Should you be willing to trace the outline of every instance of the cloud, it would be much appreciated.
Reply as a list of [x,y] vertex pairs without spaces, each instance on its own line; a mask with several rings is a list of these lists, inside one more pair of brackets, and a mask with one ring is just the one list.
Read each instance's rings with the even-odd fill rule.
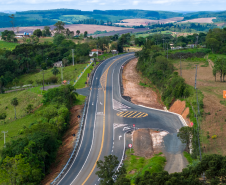
[[139,1],[135,0],[134,2],[133,0],[133,5],[136,5],[140,3]]

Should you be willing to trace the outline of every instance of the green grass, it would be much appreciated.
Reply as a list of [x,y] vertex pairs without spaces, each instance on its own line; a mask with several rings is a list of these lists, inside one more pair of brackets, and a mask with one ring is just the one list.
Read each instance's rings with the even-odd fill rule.
[[14,49],[15,49],[15,47],[19,44],[17,43],[6,42],[1,40],[0,41],[0,49],[12,50],[11,51]]
[[[16,97],[18,97],[19,101],[19,104],[16,109],[17,110],[17,114],[18,116],[25,113],[24,108],[27,104],[38,101],[41,102],[42,97],[39,96],[35,93],[31,91],[31,90],[35,89],[33,87],[30,91],[27,90],[15,93],[4,94],[0,94],[0,101],[1,103],[0,108],[0,112],[4,112],[4,108],[6,104],[8,106],[7,113],[13,117],[14,115],[14,111],[13,107],[10,103],[11,98]],[[36,113],[32,113],[27,115],[26,116],[16,120],[4,124],[2,120],[2,122],[0,122],[0,149],[2,148],[4,144],[4,140],[3,136],[2,131],[9,131],[6,135],[6,142],[8,142],[12,139],[18,136],[18,132],[25,126],[27,127],[32,123],[36,121],[39,117],[34,114]],[[80,105],[84,104],[85,100],[86,97],[82,95],[78,95],[77,99],[75,103],[76,105]],[[38,100],[34,100],[34,97],[38,98],[36,99]],[[2,104],[5,103],[5,105]],[[41,87],[36,87],[39,88]],[[3,107],[3,111],[2,110]]]
[[148,87],[150,86],[145,83],[142,83],[140,80],[139,85],[140,85],[144,87]]
[[53,42],[53,37],[46,37],[42,38],[39,38],[39,43],[43,43],[47,41],[49,42]]
[[193,161],[194,160],[188,152],[184,151],[183,153],[185,158],[186,158],[189,164],[191,164]]
[[[87,63],[85,64],[77,64],[74,66],[71,65],[71,66],[64,67],[62,70],[63,74],[63,79],[68,81],[69,80],[74,81],[85,67],[86,67]],[[19,84],[23,83],[24,84],[30,84],[30,81],[32,81],[32,83],[37,82],[39,84],[41,84],[43,79],[43,73],[41,72],[36,72],[38,73],[33,73],[22,75],[22,76],[18,78],[19,82]],[[55,76],[52,73],[52,68],[45,70],[44,77],[45,80],[52,76]],[[62,82],[61,81],[61,74],[57,74],[56,77],[58,77],[58,83]],[[59,68],[58,69],[61,73],[61,68]]]
[[[8,142],[12,139],[16,137],[18,135],[18,131],[22,129],[23,129],[24,126],[28,127],[31,123],[35,122],[38,118],[35,114],[30,114],[20,119],[18,119],[10,123],[6,124],[1,124],[0,127],[0,132],[3,131],[8,131],[8,133],[6,135],[6,142]],[[4,140],[2,132],[0,135],[0,150],[4,145]]]
[[13,120],[15,115],[14,112],[14,108],[11,104],[11,100],[15,97],[17,97],[19,104],[16,108],[17,118],[20,118],[25,116],[26,114],[25,108],[26,108],[28,104],[32,104],[34,107],[34,108],[40,105],[42,97],[39,95],[29,90],[26,90],[22,91],[13,92],[5,94],[0,94],[0,111],[1,113],[5,112],[7,114],[6,121],[7,123],[12,121]]
[[130,150],[128,150],[126,152],[126,156],[127,156],[124,162],[126,169],[127,175],[126,175],[131,181],[133,184],[135,177],[136,177],[140,175],[144,175],[145,171],[149,171],[150,173],[159,172],[163,171],[166,160],[166,158],[160,155],[163,153],[161,153],[154,155],[154,157],[148,159],[143,157],[137,156],[134,155],[134,151],[132,148],[131,153]]

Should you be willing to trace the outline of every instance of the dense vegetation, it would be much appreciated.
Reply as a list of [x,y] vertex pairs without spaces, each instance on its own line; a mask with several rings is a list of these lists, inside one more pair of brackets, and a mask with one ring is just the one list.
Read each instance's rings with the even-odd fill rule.
[[[134,181],[131,179],[127,178],[126,166],[123,165],[118,172],[113,170],[118,166],[119,163],[116,156],[105,156],[105,161],[98,160],[97,165],[99,169],[96,174],[101,178],[100,185],[104,185],[108,182],[107,184],[112,185],[128,185],[132,184],[139,185],[153,184],[158,185],[195,185],[208,184],[215,185],[222,184],[226,183],[226,157],[224,156],[213,154],[215,155],[207,155],[203,157],[202,161],[183,169],[182,172],[169,174],[168,172],[162,171],[157,173],[153,173],[152,170],[147,170],[143,173],[141,173],[135,177]],[[203,174],[205,174],[205,179],[202,178]],[[114,183],[113,177],[116,181]]]
[[6,143],[6,147],[2,149],[1,153],[0,172],[0,184],[39,184],[45,174],[48,174],[50,165],[55,159],[57,150],[61,143],[61,138],[66,130],[69,124],[70,113],[69,110],[75,102],[76,98],[76,93],[74,93],[74,87],[69,85],[65,86],[62,86],[58,88],[51,89],[46,92],[43,97],[43,107],[33,114],[38,114],[39,119],[34,122],[30,123],[30,127],[24,127],[24,129],[20,131],[20,135],[14,139],[10,142]]

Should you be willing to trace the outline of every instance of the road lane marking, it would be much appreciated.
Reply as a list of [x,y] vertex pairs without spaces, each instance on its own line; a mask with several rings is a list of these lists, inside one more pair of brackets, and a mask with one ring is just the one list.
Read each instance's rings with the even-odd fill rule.
[[121,111],[123,112],[118,112],[116,115],[120,117],[129,118],[142,118],[148,116],[148,114],[144,112],[132,111]]
[[[106,103],[106,88],[104,90],[103,88],[104,92],[104,109],[103,122],[103,126],[102,139],[101,146],[98,156],[94,165],[89,174],[86,178],[82,184],[83,185],[85,184],[93,172],[96,166],[96,164],[99,159],[102,152],[104,140],[105,130],[105,119]],[[124,57],[120,57],[120,58],[116,60],[109,66],[105,72],[107,71],[108,74],[108,71],[112,64],[113,64],[118,60]],[[105,87],[106,87],[107,83],[107,76],[106,74]],[[126,55],[125,57],[127,57]]]

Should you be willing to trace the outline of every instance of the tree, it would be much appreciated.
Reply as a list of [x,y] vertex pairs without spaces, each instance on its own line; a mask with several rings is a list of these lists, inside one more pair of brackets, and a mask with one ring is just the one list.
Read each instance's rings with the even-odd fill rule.
[[10,17],[9,18],[11,19],[10,23],[12,24],[13,33],[14,32],[15,20],[15,16],[16,15],[12,14],[8,16]]
[[12,82],[15,87],[19,82],[18,78],[13,79],[13,82]]
[[55,74],[55,76],[60,73],[60,72],[56,66],[53,66],[55,67],[51,70],[53,74],[54,76]]
[[34,105],[30,104],[26,107],[26,112],[29,113],[31,113],[33,110],[33,106]]
[[179,131],[177,135],[181,141],[181,142],[186,144],[187,148],[187,151],[190,152],[189,147],[192,135],[193,135],[193,127],[182,127]]
[[6,113],[1,113],[0,115],[0,119],[3,119],[5,123],[5,118],[7,117]]
[[36,29],[35,31],[34,29],[33,35],[37,36],[38,37],[42,36],[42,31],[40,29]]
[[15,106],[14,107],[15,113],[15,119],[17,119],[16,116],[16,107],[19,103],[17,98],[16,97],[11,100],[11,105]]
[[97,174],[100,179],[101,177],[100,185],[104,185],[108,184],[109,185],[113,185],[114,183],[113,177],[115,177],[117,173],[115,170],[116,167],[118,166],[119,162],[116,156],[112,155],[108,155],[110,156],[104,156],[104,161],[101,160],[97,161],[97,168],[100,170],[96,172],[96,176]]
[[64,33],[62,32],[66,29],[64,27],[65,23],[61,21],[59,21],[53,25],[57,28],[53,29],[57,32],[55,33]]
[[68,63],[68,59],[67,58],[63,58],[62,60],[64,68],[65,66],[66,68],[66,66]]
[[2,32],[2,38],[0,39],[10,42],[14,41],[15,35],[14,31],[10,31],[6,30]]
[[219,41],[214,38],[207,38],[206,41],[207,45],[211,48],[213,53],[215,52],[213,51],[216,51],[220,45]]
[[86,38],[88,34],[88,32],[86,30],[84,33],[84,38]]
[[77,30],[76,33],[78,36],[80,34],[80,30]]
[[32,44],[37,44],[39,41],[39,37],[35,35],[33,35],[30,37],[31,39]]
[[45,26],[44,28],[45,32],[45,35],[48,37],[52,36],[51,35],[50,27],[49,26]]
[[65,40],[66,37],[62,34],[55,34],[53,39],[53,43],[56,45],[60,45],[61,44],[63,40]]

